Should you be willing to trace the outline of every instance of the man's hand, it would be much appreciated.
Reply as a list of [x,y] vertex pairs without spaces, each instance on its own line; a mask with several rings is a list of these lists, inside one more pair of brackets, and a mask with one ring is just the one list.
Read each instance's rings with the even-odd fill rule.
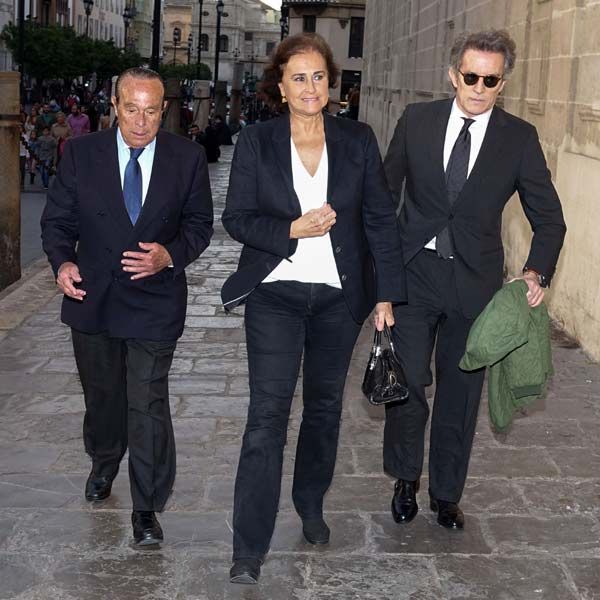
[[155,274],[172,264],[172,259],[165,247],[157,243],[151,243],[139,242],[139,246],[144,252],[139,252],[127,251],[123,253],[122,265],[124,271],[134,273],[130,279],[133,280],[144,278]]
[[374,322],[375,326],[378,331],[383,331],[385,324],[389,327],[393,326],[395,322],[391,302],[378,302],[375,307]]
[[295,239],[317,237],[322,236],[329,232],[331,228],[336,222],[336,214],[331,205],[326,203],[319,208],[310,210],[294,221],[292,222],[290,230],[290,238]]
[[85,290],[74,287],[74,283],[80,283],[82,280],[78,266],[72,262],[65,262],[60,267],[58,271],[56,282],[60,290],[67,296],[78,301],[82,301],[86,294]]
[[528,285],[527,299],[529,307],[538,307],[542,302],[544,297],[545,291],[540,285],[539,283],[537,274],[531,271],[528,271],[523,274],[522,278]]

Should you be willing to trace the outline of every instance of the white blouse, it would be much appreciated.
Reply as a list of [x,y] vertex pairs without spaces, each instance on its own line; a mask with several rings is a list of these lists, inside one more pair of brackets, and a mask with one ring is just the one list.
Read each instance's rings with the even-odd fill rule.
[[[262,281],[267,282],[282,281],[296,281],[308,283],[323,283],[341,289],[341,284],[334,257],[329,233],[319,237],[307,238],[299,238],[296,252],[288,260],[284,260]],[[312,209],[319,208],[327,201],[328,171],[328,163],[327,144],[324,145],[318,168],[314,176],[309,174],[302,162],[292,139],[290,137],[293,181],[294,188],[300,203],[302,215]]]

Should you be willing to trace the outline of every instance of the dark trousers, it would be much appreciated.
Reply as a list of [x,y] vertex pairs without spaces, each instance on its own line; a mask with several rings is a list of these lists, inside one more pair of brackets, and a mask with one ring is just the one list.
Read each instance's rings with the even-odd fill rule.
[[175,477],[175,445],[169,405],[168,375],[177,341],[162,342],[134,339],[111,338],[106,333],[87,334],[72,329],[72,338],[77,366],[84,393],[86,409],[83,427],[84,447],[92,459],[94,473],[99,476],[114,478],[118,471],[120,462],[128,446],[130,484],[134,510],[161,511],[172,489]]
[[233,525],[234,532],[233,559],[253,557],[262,558],[267,553],[274,528],[279,501],[284,447],[286,443],[289,414],[303,353],[303,413],[297,446],[293,487],[293,501],[298,514],[303,518],[322,516],[324,496],[332,480],[336,457],[343,392],[347,371],[360,326],[352,318],[341,291],[328,285],[293,282],[275,282],[260,285],[250,296],[247,302],[245,317],[249,370],[250,402],[235,486]]
[[384,435],[384,469],[396,478],[414,481],[421,476],[423,462],[425,429],[430,414],[424,388],[432,383],[431,358],[435,343],[436,387],[431,424],[429,459],[429,491],[434,498],[454,502],[459,502],[465,483],[485,371],[466,372],[459,369],[458,365],[465,349],[467,337],[473,321],[463,316],[458,301],[454,271],[454,260],[442,260],[435,253],[422,250],[407,266],[408,304],[394,307],[395,324],[393,331],[394,343],[405,369],[410,389],[410,400],[404,405],[387,405]]

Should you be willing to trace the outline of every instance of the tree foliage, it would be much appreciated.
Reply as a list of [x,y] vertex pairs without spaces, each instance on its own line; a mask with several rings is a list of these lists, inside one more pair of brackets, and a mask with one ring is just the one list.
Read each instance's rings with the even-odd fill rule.
[[[132,66],[140,66],[144,61],[138,53],[130,50],[125,51],[115,46],[113,41],[94,40],[84,35],[78,35],[73,28],[57,26],[40,27],[34,24],[27,24],[25,29],[23,62],[25,73],[39,81],[61,79],[69,82],[82,75],[85,79],[95,72],[98,80],[102,81]],[[22,62],[19,53],[19,33],[17,25],[9,24],[4,27],[0,36],[14,55],[17,62]]]
[[179,64],[163,64],[159,66],[159,72],[163,78],[177,78],[181,80],[193,80],[197,79],[206,80],[210,80],[212,76],[210,68],[205,63],[200,63],[200,77],[197,77],[197,64],[191,64],[187,65]]

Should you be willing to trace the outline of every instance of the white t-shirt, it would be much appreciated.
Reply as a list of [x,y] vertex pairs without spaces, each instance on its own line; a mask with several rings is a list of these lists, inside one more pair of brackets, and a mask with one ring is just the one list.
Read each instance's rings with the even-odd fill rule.
[[[341,289],[341,284],[334,257],[329,233],[319,237],[307,238],[299,238],[296,252],[288,260],[284,260],[262,281],[267,282],[281,281],[296,281],[308,283],[323,283]],[[292,139],[290,137],[293,181],[294,187],[300,203],[302,215],[312,209],[320,208],[327,200],[328,174],[328,157],[326,144],[324,145],[319,165],[314,176],[309,174],[302,162]]]

